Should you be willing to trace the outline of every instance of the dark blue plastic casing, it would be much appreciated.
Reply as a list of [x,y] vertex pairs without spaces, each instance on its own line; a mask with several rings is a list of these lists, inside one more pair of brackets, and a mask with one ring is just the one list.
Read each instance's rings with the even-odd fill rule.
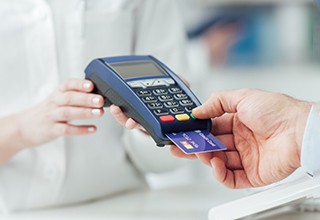
[[[159,147],[167,144],[171,144],[171,141],[164,134],[176,132],[195,130],[211,130],[211,120],[203,120],[193,119],[185,121],[161,122],[158,117],[154,115],[151,111],[136,93],[128,84],[127,82],[134,80],[140,80],[156,78],[172,78],[175,82],[189,97],[196,106],[201,104],[197,98],[185,83],[163,63],[151,56],[121,56],[117,57],[101,58],[92,60],[85,70],[86,78],[92,81],[95,86],[94,92],[103,95],[106,100],[105,106],[109,106],[110,104],[114,104],[120,106],[124,112],[142,125],[150,134]],[[113,64],[137,62],[145,62],[147,61],[152,62],[166,72],[167,76],[153,76],[139,77],[132,79],[124,79],[110,66]]]

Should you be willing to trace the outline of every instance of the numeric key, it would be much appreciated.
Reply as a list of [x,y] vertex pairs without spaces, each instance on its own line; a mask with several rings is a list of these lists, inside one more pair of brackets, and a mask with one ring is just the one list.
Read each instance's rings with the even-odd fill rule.
[[152,91],[154,92],[153,93],[156,95],[164,95],[168,93],[166,89],[156,89]]
[[184,109],[180,107],[174,107],[176,108],[171,108],[170,111],[172,114],[177,114],[184,113]]
[[170,89],[169,87],[169,92],[172,94],[181,93],[182,91],[180,88],[176,87],[171,87]]
[[158,96],[159,100],[163,102],[170,101],[174,100],[172,99],[174,98],[170,95],[160,95],[162,96]]
[[180,94],[176,94],[174,95],[175,99],[179,100],[186,99],[189,97],[185,94],[181,93]]
[[141,90],[136,92],[138,96],[141,96],[139,97],[144,96],[150,96],[151,95],[151,91],[147,90]]
[[164,102],[165,107],[169,108],[174,107],[180,106],[178,105],[180,104],[176,101],[167,101],[169,102]]
[[178,102],[183,106],[189,106],[193,105],[193,102],[191,100],[185,99],[186,100],[182,100]]
[[148,106],[150,109],[156,109],[163,108],[163,105],[161,103],[157,102],[152,102],[154,103],[149,103]]
[[143,97],[142,99],[145,103],[156,102],[157,100],[157,98],[153,96],[146,96],[148,97]]
[[154,113],[159,116],[160,115],[168,115],[169,113],[170,112],[166,109],[162,108],[163,109],[158,109],[154,110]]

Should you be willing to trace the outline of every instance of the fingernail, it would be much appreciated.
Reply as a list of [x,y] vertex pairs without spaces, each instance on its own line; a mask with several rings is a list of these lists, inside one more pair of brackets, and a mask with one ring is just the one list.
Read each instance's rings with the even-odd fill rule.
[[98,97],[94,97],[92,100],[93,103],[97,105],[98,103],[99,105],[100,99],[99,97]]
[[91,112],[93,115],[100,115],[101,114],[101,110],[99,109],[92,109]]
[[89,132],[91,133],[95,131],[95,128],[93,127],[89,127],[88,129],[88,133]]
[[83,88],[85,89],[89,89],[91,85],[89,82],[87,82],[83,84]]
[[212,159],[211,158],[210,163],[211,167],[214,167],[214,163]]
[[192,109],[191,114],[195,117],[194,115],[195,109]]

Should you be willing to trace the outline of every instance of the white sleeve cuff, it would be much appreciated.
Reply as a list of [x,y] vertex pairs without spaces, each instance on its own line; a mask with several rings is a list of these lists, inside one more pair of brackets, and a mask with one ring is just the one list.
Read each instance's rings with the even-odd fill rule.
[[125,132],[122,139],[127,152],[131,160],[137,168],[141,171],[145,173],[155,173],[166,172],[170,171],[179,167],[183,164],[182,160],[171,155],[169,146],[157,147],[155,143],[151,137],[136,129],[132,130],[125,130]]
[[304,170],[311,176],[315,178],[320,178],[320,106],[319,104],[317,105],[313,105],[310,112],[304,134],[301,152],[301,165]]

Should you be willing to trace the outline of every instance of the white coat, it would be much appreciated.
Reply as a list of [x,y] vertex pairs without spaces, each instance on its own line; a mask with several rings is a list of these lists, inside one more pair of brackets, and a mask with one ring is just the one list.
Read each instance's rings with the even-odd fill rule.
[[[20,111],[34,105],[48,96],[57,85],[69,77],[84,78],[84,67],[94,58],[99,57],[133,54],[151,54],[160,59],[179,74],[184,74],[185,68],[183,46],[184,36],[177,9],[172,0],[69,0],[1,0],[0,5],[0,72],[1,76],[0,85],[0,117]],[[17,210],[53,206],[86,201],[123,191],[147,186],[142,173],[167,171],[177,165],[177,161],[168,153],[168,149],[157,148],[152,140],[137,131],[130,132],[117,125],[107,110],[105,116],[101,119],[92,122],[98,126],[97,134],[66,138],[61,138],[45,145],[20,152],[0,167],[0,201],[3,209]]]

